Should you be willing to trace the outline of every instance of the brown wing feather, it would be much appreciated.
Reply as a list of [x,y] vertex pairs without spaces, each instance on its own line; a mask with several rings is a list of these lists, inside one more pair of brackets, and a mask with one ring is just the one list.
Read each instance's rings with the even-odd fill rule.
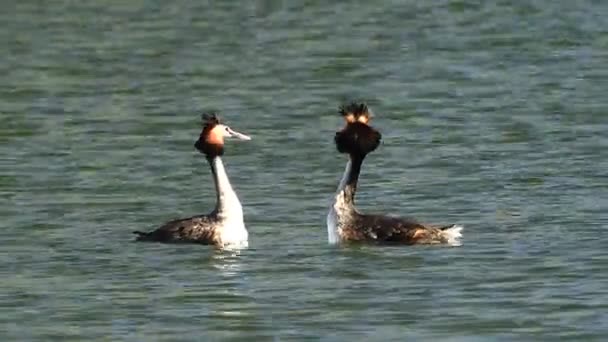
[[149,232],[141,232],[137,231],[133,233],[140,235],[135,239],[138,241],[177,242],[191,242],[205,244],[216,244],[215,228],[216,220],[211,216],[197,216],[188,218],[172,220],[153,231]]
[[441,234],[439,229],[420,223],[412,219],[378,215],[358,215],[352,223],[351,228],[343,230],[344,238],[350,241],[375,241],[381,243],[396,243],[405,244],[428,243],[440,243],[441,238]]

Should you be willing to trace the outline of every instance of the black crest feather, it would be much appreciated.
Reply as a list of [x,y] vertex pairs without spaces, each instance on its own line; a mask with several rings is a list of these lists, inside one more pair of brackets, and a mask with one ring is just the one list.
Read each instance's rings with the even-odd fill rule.
[[370,111],[367,105],[363,102],[358,102],[354,101],[344,105],[340,105],[339,112],[341,116],[346,116],[350,114],[355,115],[353,116],[357,117],[361,115],[370,115]]
[[218,115],[217,112],[211,111],[212,112],[207,112],[202,114],[202,121],[204,126],[214,126],[220,123],[220,120]]
[[[373,151],[379,146],[382,136],[377,130],[367,124],[371,114],[369,107],[363,102],[357,102],[356,101],[340,106],[339,113],[347,119],[347,124],[344,129],[336,133],[334,140],[337,148],[340,153],[345,153],[363,156]],[[362,122],[358,121],[361,116],[367,119]],[[345,117],[354,116],[354,121]]]

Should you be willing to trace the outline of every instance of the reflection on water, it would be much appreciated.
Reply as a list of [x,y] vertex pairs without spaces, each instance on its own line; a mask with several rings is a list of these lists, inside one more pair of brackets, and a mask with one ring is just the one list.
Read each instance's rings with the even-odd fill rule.
[[243,266],[242,262],[243,254],[242,256],[243,250],[248,246],[233,246],[211,254],[210,261],[210,265],[219,272],[222,276],[227,277],[242,276]]

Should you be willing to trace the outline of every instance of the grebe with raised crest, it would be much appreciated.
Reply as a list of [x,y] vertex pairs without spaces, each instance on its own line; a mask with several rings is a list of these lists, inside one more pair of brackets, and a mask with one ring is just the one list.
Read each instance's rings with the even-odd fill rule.
[[354,199],[362,164],[366,156],[377,148],[381,140],[381,134],[369,124],[371,117],[371,112],[365,103],[352,103],[341,107],[339,111],[346,123],[345,127],[335,134],[335,142],[338,152],[349,156],[345,171],[340,182],[327,218],[328,239],[330,243],[335,244],[347,242],[369,242],[383,244],[444,244],[456,246],[460,245],[461,231],[463,227],[459,225],[438,226],[423,224],[411,219],[379,215],[361,214],[355,207]]
[[216,207],[210,214],[169,221],[154,231],[148,232],[135,231],[133,233],[138,235],[135,241],[149,241],[173,243],[186,242],[213,245],[220,247],[231,246],[239,246],[246,247],[248,243],[248,233],[244,224],[242,206],[228,179],[221,157],[224,152],[224,138],[234,138],[242,140],[252,140],[249,136],[235,131],[229,127],[221,123],[216,113],[209,114],[203,114],[203,129],[194,146],[200,152],[204,154],[210,166],[215,184],[216,194]]

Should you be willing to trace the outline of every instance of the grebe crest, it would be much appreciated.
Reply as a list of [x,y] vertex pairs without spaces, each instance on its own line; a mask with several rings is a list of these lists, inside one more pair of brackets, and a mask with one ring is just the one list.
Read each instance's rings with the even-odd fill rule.
[[335,134],[334,138],[337,149],[340,153],[348,154],[363,157],[369,153],[373,152],[379,145],[382,137],[380,133],[369,125],[372,114],[368,107],[365,103],[357,103],[353,102],[348,105],[340,107],[339,112],[343,117],[345,121],[345,125],[343,129]]

